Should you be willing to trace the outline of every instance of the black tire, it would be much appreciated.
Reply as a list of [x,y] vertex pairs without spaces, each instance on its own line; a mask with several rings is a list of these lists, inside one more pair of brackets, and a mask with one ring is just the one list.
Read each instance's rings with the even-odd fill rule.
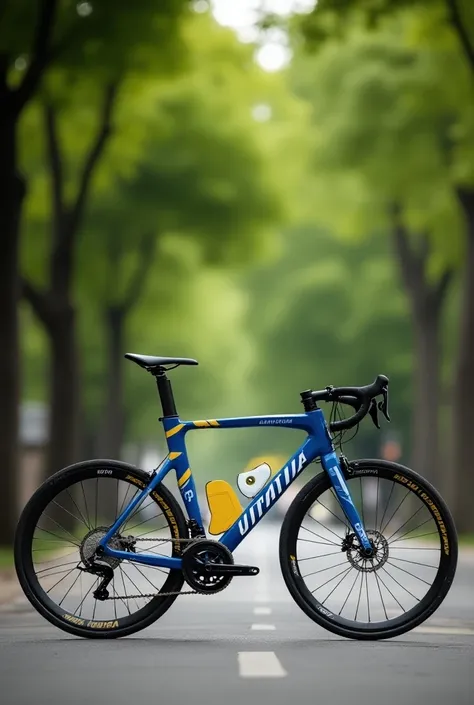
[[[181,570],[170,570],[164,583],[154,597],[142,608],[137,600],[138,609],[133,613],[120,618],[103,621],[78,617],[59,606],[50,598],[41,585],[34,568],[33,545],[35,531],[44,511],[60,493],[79,483],[95,479],[98,488],[99,480],[117,480],[117,494],[120,481],[130,485],[137,491],[149,483],[149,475],[133,466],[121,462],[108,460],[95,460],[71,465],[52,476],[36,491],[23,510],[16,532],[14,550],[15,566],[19,581],[24,593],[34,608],[53,625],[73,635],[89,638],[116,638],[126,636],[148,627],[170,608],[177,596],[160,597],[160,593],[179,592],[184,582]],[[151,498],[150,506],[157,505],[165,521],[164,530],[169,530],[172,539],[185,539],[189,537],[186,521],[179,505],[166,487],[161,485],[145,500],[144,505]],[[185,544],[169,540],[168,544],[171,555],[179,556]],[[127,566],[133,565],[125,562]]]
[[[415,472],[399,464],[378,460],[358,460],[350,463],[348,470],[344,474],[353,499],[356,504],[354,493],[360,483],[362,493],[362,479],[373,478],[372,483],[377,479],[377,506],[379,495],[379,485],[384,485],[383,480],[390,481],[399,493],[403,487],[407,491],[408,503],[412,502],[411,507],[419,502],[422,511],[435,526],[433,541],[439,542],[439,549],[422,547],[420,551],[439,551],[438,566],[427,564],[427,568],[438,570],[426,593],[415,606],[393,619],[388,616],[383,599],[382,574],[388,573],[386,566],[409,572],[397,563],[388,563],[392,550],[391,543],[399,544],[392,552],[412,550],[416,544],[403,542],[421,538],[423,530],[417,527],[404,534],[401,526],[398,530],[402,532],[392,542],[380,538],[381,553],[385,542],[387,550],[386,564],[381,562],[380,568],[369,570],[360,567],[369,563],[361,558],[357,565],[347,557],[355,554],[351,551],[339,554],[342,560],[347,559],[349,567],[338,575],[346,574],[340,582],[356,567],[356,581],[360,572],[360,591],[354,620],[339,615],[347,608],[344,602],[340,612],[336,613],[324,605],[328,598],[335,600],[330,593],[324,601],[322,593],[317,600],[313,593],[321,589],[323,583],[311,591],[304,579],[315,573],[303,576],[300,567],[298,543],[304,542],[317,545],[324,542],[305,538],[308,534],[299,537],[300,531],[310,509],[313,513],[311,519],[322,525],[313,515],[318,516],[314,509],[316,501],[325,508],[318,498],[331,491],[331,484],[327,474],[323,472],[308,482],[300,491],[290,506],[283,523],[280,536],[280,565],[285,582],[294,600],[309,617],[324,628],[343,637],[362,640],[372,640],[396,637],[418,626],[435,612],[446,596],[454,579],[457,563],[458,549],[456,529],[448,507],[434,487]],[[368,583],[368,573],[373,574],[375,583],[380,590],[380,599],[386,619],[379,621],[370,621],[370,601]],[[364,576],[364,572],[367,589],[368,621],[357,620]],[[330,533],[319,537],[325,541],[332,539],[334,543],[334,555],[337,555],[338,542]],[[337,504],[340,515],[336,518],[343,524],[348,522]],[[376,508],[373,534],[375,538],[378,522]],[[408,566],[410,575],[422,581],[418,575],[413,575],[413,566]],[[329,574],[326,568],[315,572],[322,572],[325,580]],[[413,557],[414,553],[405,553],[401,555]],[[315,579],[321,584],[323,578],[319,576]],[[328,522],[335,522],[328,513]],[[414,561],[404,560],[403,566]],[[366,519],[366,529],[371,527]],[[404,559],[392,558],[399,562]],[[346,603],[353,608],[354,603]],[[312,544],[310,551],[315,550]],[[418,562],[418,566],[426,564]],[[348,584],[352,584],[352,576]],[[333,554],[327,554],[323,559]]]

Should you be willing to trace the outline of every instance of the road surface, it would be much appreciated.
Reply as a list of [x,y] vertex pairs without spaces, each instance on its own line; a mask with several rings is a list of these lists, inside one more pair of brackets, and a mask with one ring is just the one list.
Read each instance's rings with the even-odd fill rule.
[[470,555],[461,560],[452,590],[436,614],[426,623],[409,634],[385,642],[359,642],[342,639],[321,629],[302,613],[287,594],[278,566],[278,525],[263,521],[236,552],[236,561],[260,565],[261,573],[255,578],[235,578],[227,590],[215,596],[182,596],[161,620],[139,634],[117,641],[89,641],[72,637],[49,625],[20,600],[0,610],[0,676],[2,705],[113,703],[117,705],[187,705],[239,705],[244,702],[277,705],[299,702],[338,705],[351,701],[359,705],[446,705],[472,705],[474,697],[474,559]]

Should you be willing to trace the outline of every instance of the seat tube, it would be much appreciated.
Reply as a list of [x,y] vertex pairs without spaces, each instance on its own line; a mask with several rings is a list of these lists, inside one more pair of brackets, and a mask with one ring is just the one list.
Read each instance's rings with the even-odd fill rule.
[[177,412],[172,389],[171,383],[164,370],[155,375],[155,376],[163,412],[163,417],[173,416],[177,416]]
[[368,551],[372,551],[372,546],[367,536],[363,522],[353,501],[348,487],[344,477],[342,469],[337,456],[335,452],[330,452],[321,457],[322,466],[327,473],[334,489],[342,509],[357,537],[362,547]]

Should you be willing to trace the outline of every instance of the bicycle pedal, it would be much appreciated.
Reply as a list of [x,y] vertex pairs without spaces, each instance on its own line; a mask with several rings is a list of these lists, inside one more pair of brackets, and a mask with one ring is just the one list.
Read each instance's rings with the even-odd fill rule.
[[259,567],[233,564],[219,564],[209,563],[205,565],[205,571],[214,575],[221,575],[244,576],[255,576],[259,574],[260,570]]

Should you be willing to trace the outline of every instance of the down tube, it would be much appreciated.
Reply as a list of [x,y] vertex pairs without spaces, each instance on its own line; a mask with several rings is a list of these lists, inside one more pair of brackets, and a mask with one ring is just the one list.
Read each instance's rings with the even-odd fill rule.
[[312,462],[318,453],[318,449],[314,437],[309,437],[288,462],[254,498],[234,524],[227,530],[220,540],[229,550],[234,551],[244,538],[265,515],[270,508],[277,502],[279,498],[308,464]]

